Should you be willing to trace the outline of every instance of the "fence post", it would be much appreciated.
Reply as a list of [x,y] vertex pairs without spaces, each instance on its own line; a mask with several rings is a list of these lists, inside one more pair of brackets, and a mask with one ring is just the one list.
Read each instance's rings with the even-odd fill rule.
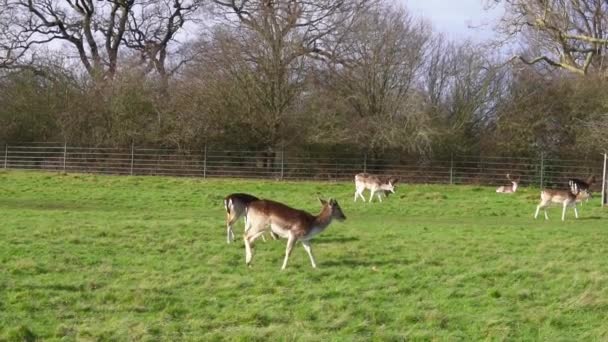
[[131,177],[133,175],[134,161],[134,142],[132,142],[131,147],[131,154],[130,169],[130,173]]
[[68,141],[64,142],[64,146],[63,161],[63,171],[65,174],[66,170],[66,166],[67,152],[67,142]]
[[450,166],[450,176],[449,174],[450,180],[450,185],[453,185],[453,153],[451,153]]
[[540,173],[540,189],[543,189],[544,185],[544,152],[541,152],[541,156]]
[[601,205],[602,207],[606,205],[607,200],[606,195],[607,190],[606,187],[607,165],[607,161],[608,153],[604,153],[603,175],[602,180],[602,194]]
[[367,152],[365,152],[364,155],[363,168],[363,172],[366,173],[367,171]]
[[203,178],[206,179],[207,167],[207,144],[204,145],[203,168]]
[[4,165],[4,169],[7,169],[8,152],[8,144],[5,144],[5,148]]
[[284,176],[284,146],[281,151],[281,163],[280,176],[280,180],[283,180]]

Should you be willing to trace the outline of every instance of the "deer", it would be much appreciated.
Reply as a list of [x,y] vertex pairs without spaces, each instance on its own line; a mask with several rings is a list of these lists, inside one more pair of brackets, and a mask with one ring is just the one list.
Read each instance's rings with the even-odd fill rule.
[[255,239],[264,233],[268,228],[280,237],[287,239],[286,251],[281,270],[285,270],[290,255],[296,242],[300,241],[303,247],[309,256],[313,268],[317,267],[312,251],[310,240],[323,231],[330,225],[333,220],[344,221],[346,217],[337,201],[334,199],[325,200],[319,199],[322,206],[320,213],[315,216],[305,211],[292,208],[284,204],[270,200],[261,200],[250,203],[246,213],[247,217],[244,238],[246,253],[245,261],[247,266],[251,266],[253,255],[253,246]]
[[359,196],[365,203],[365,198],[363,195],[364,189],[369,189],[371,193],[369,201],[371,203],[373,200],[374,194],[377,194],[378,201],[382,202],[381,194],[385,194],[388,198],[388,193],[395,193],[395,183],[399,180],[393,177],[383,180],[380,179],[380,177],[366,173],[360,173],[355,176],[355,184],[356,190],[354,196],[354,201],[356,202]]
[[571,190],[556,190],[546,189],[541,191],[541,200],[536,209],[534,217],[536,219],[539,213],[540,209],[544,209],[545,220],[548,220],[546,208],[553,203],[563,205],[562,216],[562,221],[565,221],[565,215],[567,207],[572,206],[574,210],[575,216],[578,220],[578,212],[576,207],[576,203],[588,198],[590,196],[587,190],[580,190],[576,192],[572,192]]
[[[239,218],[244,217],[245,221],[245,226],[247,222],[246,212],[249,205],[253,202],[260,200],[255,196],[244,193],[234,193],[230,194],[224,198],[224,205],[226,212],[227,241],[228,244],[235,240],[233,229],[233,225],[237,222]],[[276,236],[271,232],[271,237],[276,240]],[[261,236],[263,240],[266,241],[265,237]]]
[[[586,181],[584,181],[580,179],[574,178],[570,178],[568,181],[569,186],[572,192],[575,193],[582,190],[586,191],[590,194],[590,187],[595,181],[595,176],[591,175],[593,176],[588,177]],[[585,200],[588,201],[590,196]]]
[[498,187],[496,190],[497,193],[515,193],[517,190],[519,184],[520,178],[520,177],[515,178],[517,179],[512,179],[509,173],[506,176],[508,180],[513,184],[511,185],[507,185]]

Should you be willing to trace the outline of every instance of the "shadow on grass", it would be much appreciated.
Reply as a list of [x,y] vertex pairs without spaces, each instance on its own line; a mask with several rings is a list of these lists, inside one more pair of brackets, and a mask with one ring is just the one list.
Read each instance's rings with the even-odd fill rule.
[[23,285],[23,287],[32,290],[47,290],[60,291],[75,292],[79,292],[84,291],[84,286],[80,285],[78,286],[74,285],[62,284],[48,284],[44,285],[34,284],[25,284],[27,285]]
[[599,220],[602,218],[598,216],[590,216],[588,217],[580,217],[579,220]]
[[357,237],[351,237],[353,236],[349,237],[331,237],[315,239],[312,243],[316,245],[317,244],[331,243],[338,242],[348,242],[357,241],[361,240]]
[[389,259],[385,260],[375,260],[353,259],[342,259],[340,260],[328,260],[318,264],[322,267],[372,267],[404,265],[410,264],[412,262],[406,259],[398,260],[393,260]]
[[105,208],[91,204],[84,204],[76,202],[59,202],[52,200],[33,200],[29,199],[25,200],[19,199],[0,199],[0,208],[8,209],[29,210],[47,210],[51,211],[56,210],[83,211],[110,211],[115,210]]

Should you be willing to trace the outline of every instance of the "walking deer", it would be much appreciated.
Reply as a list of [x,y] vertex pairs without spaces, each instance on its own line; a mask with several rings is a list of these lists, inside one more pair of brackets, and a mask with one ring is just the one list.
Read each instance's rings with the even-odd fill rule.
[[507,179],[513,184],[498,187],[496,190],[497,193],[512,193],[516,192],[519,184],[520,178],[520,177],[515,178],[517,179],[512,179],[509,173],[506,175]]
[[341,221],[345,220],[346,218],[341,208],[336,200],[330,199],[327,201],[319,199],[322,205],[321,212],[317,215],[313,215],[305,211],[292,208],[284,204],[269,200],[263,200],[252,202],[249,206],[247,212],[247,220],[244,238],[246,250],[246,264],[250,266],[253,255],[253,244],[256,238],[262,235],[270,226],[270,230],[279,236],[287,239],[287,244],[285,256],[281,270],[286,268],[289,257],[296,242],[300,241],[308,254],[313,268],[317,267],[312,253],[310,240],[317,235],[325,230],[334,219]]
[[[580,180],[582,179],[573,178],[569,179],[568,183],[570,188],[573,193],[577,193],[579,191],[586,191],[590,194],[591,194],[590,190],[590,186],[595,182],[595,176],[591,175],[593,176],[588,177],[586,181]],[[587,202],[588,200],[590,198],[587,198]]]
[[[225,197],[224,202],[224,206],[226,210],[227,244],[234,240],[233,225],[237,222],[240,217],[245,217],[245,226],[247,222],[246,212],[249,205],[253,202],[260,200],[255,196],[243,193],[234,193]],[[276,239],[275,235],[271,233],[272,238]],[[266,237],[262,236],[264,242]]]
[[540,209],[544,210],[545,219],[548,220],[546,208],[552,204],[559,204],[563,206],[562,215],[562,221],[566,220],[565,219],[565,215],[567,207],[572,206],[574,210],[575,216],[578,219],[578,212],[576,207],[576,203],[588,198],[589,194],[586,190],[582,190],[575,193],[569,190],[554,190],[546,189],[541,191],[541,200],[539,204],[536,209],[534,217],[536,219],[539,213]]
[[365,197],[362,195],[365,189],[370,189],[370,198],[369,202],[371,203],[375,193],[379,201],[382,202],[381,194],[385,194],[388,198],[388,193],[395,193],[395,183],[399,180],[396,178],[390,178],[382,180],[380,177],[366,173],[360,173],[355,176],[355,184],[356,190],[354,196],[354,200],[355,202],[359,196],[365,203]]

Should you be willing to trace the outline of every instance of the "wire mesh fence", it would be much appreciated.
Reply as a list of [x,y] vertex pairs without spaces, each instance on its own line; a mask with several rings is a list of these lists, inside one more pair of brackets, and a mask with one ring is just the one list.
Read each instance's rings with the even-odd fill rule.
[[[568,178],[575,177],[585,179],[592,174],[601,180],[603,159],[600,154],[594,159],[576,160],[553,159],[542,156],[535,158],[499,157],[454,155],[449,158],[435,159],[403,157],[385,158],[373,157],[363,153],[323,153],[300,151],[211,150],[206,148],[202,150],[185,150],[133,147],[124,148],[84,147],[70,146],[64,143],[32,143],[28,144],[9,144],[5,146],[3,165],[5,169],[43,170],[128,175],[161,175],[170,176],[259,178],[283,180],[352,180],[355,174],[362,172],[398,177],[402,183],[476,184],[486,185],[509,184],[506,173],[520,178],[521,184],[543,187],[566,187]],[[594,185],[596,191],[601,190],[601,181]]]

